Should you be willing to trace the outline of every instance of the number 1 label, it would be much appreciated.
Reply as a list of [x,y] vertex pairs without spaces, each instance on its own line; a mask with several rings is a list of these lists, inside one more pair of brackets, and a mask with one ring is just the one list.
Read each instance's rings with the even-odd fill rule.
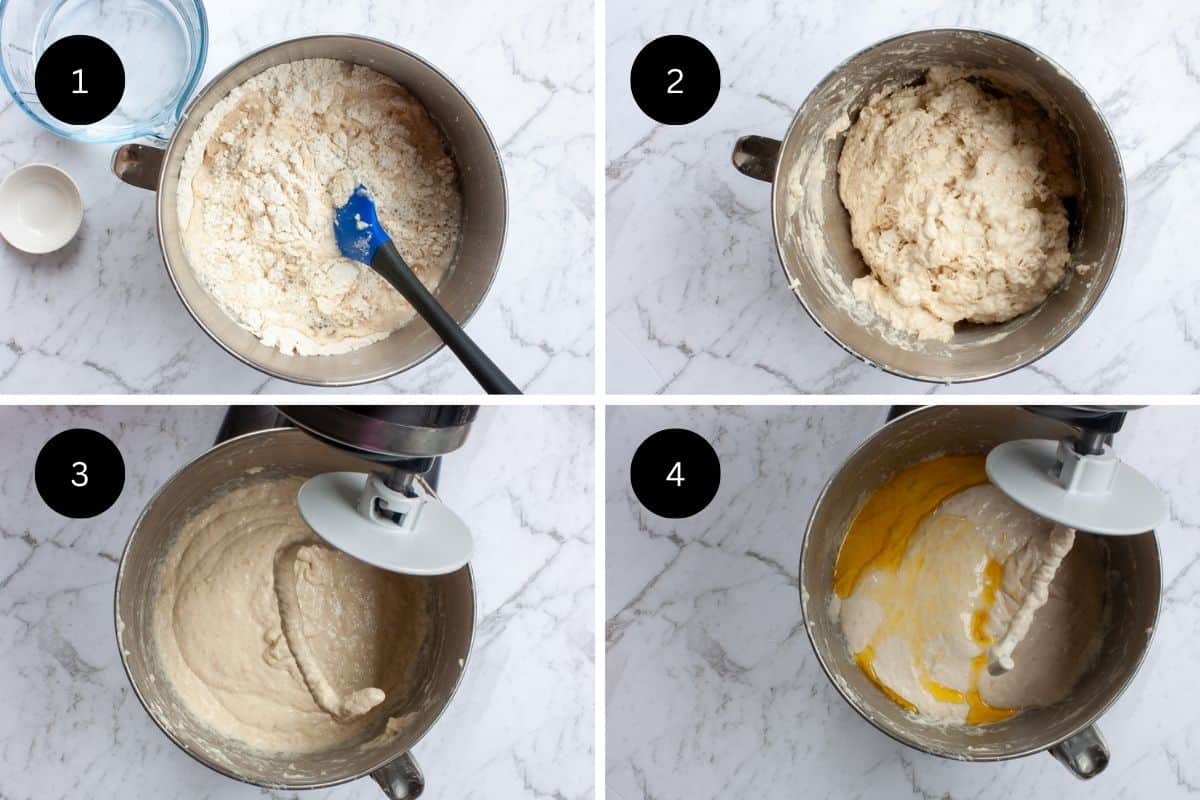
[[71,73],[77,77],[77,88],[71,92],[73,94],[89,94],[83,87],[83,69],[76,69]]

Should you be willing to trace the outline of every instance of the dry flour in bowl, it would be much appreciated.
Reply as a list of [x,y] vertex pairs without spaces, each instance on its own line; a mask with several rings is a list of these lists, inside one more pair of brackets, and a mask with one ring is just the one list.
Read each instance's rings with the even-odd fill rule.
[[413,309],[386,281],[368,267],[340,256],[333,232],[334,207],[343,204],[360,181],[372,191],[382,223],[399,250],[427,287],[434,289],[451,264],[461,232],[462,202],[456,167],[441,134],[420,102],[393,80],[369,68],[331,59],[309,59],[274,66],[235,88],[205,116],[185,152],[179,183],[178,210],[185,255],[199,281],[233,319],[268,345],[292,355],[342,354],[383,339],[414,317]]

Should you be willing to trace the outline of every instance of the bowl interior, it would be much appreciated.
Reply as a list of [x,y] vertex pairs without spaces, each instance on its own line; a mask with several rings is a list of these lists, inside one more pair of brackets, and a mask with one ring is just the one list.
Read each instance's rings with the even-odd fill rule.
[[[1082,89],[1059,66],[1021,44],[997,35],[961,30],[929,30],[897,37],[866,49],[838,67],[814,89],[793,121],[781,150],[774,188],[774,223],[784,268],[795,293],[821,327],[844,348],[887,370],[906,377],[939,382],[967,381],[995,376],[1026,365],[1057,346],[1078,327],[1097,302],[1115,267],[1124,226],[1125,208],[1124,180],[1117,147],[1100,113]],[[957,66],[979,71],[1008,90],[1027,93],[1048,111],[1064,131],[1075,154],[1083,193],[1071,209],[1071,265],[1089,265],[1085,275],[1071,270],[1063,284],[1038,308],[1006,323],[995,325],[960,324],[951,342],[922,342],[889,326],[870,309],[855,302],[849,285],[869,271],[851,240],[849,217],[838,195],[837,164],[846,128],[874,93],[917,82],[931,66]]]
[[1119,696],[1139,667],[1148,647],[1157,615],[1161,582],[1159,552],[1153,532],[1131,537],[1107,537],[1108,577],[1106,612],[1109,619],[1098,656],[1067,699],[1047,707],[1031,709],[1000,723],[978,726],[935,726],[920,722],[883,694],[854,663],[839,626],[830,613],[833,566],[849,523],[870,494],[900,468],[933,456],[948,453],[984,452],[1003,441],[1022,438],[1060,438],[1072,430],[1067,426],[1012,407],[934,407],[912,412],[888,424],[863,444],[833,477],[815,507],[803,547],[800,576],[806,629],[822,666],[841,694],[866,720],[898,741],[929,753],[962,760],[995,760],[1016,757],[1045,749],[1089,726]]
[[197,280],[189,265],[180,242],[177,203],[179,175],[186,145],[208,111],[235,87],[272,66],[307,58],[331,58],[367,66],[396,80],[418,98],[444,133],[457,164],[464,206],[462,237],[451,266],[434,293],[445,308],[461,324],[467,322],[485,296],[497,271],[503,245],[507,211],[505,182],[491,134],[469,101],[447,78],[419,57],[386,43],[362,37],[339,35],[302,38],[274,45],[249,56],[213,81],[191,106],[173,138],[165,160],[158,193],[158,217],[163,248],[170,273],[182,299],[203,328],[228,351],[268,374],[288,380],[317,385],[351,385],[386,378],[420,363],[443,346],[440,339],[419,316],[380,341],[346,354],[318,356],[287,355],[264,344],[229,317]]
[[57,167],[45,164],[29,164],[17,169],[0,183],[0,235],[16,248],[31,253],[46,253],[66,245],[77,233],[82,221],[82,201],[77,187],[71,177]]
[[[431,634],[417,665],[411,693],[390,693],[377,723],[357,740],[335,749],[302,755],[268,755],[222,736],[192,715],[173,690],[161,664],[151,625],[161,565],[180,526],[221,492],[238,486],[248,478],[308,476],[331,470],[369,471],[371,464],[319,443],[297,429],[257,432],[222,443],[177,473],[149,505],[130,539],[119,569],[116,593],[118,639],[123,662],[136,693],[156,723],[175,743],[206,765],[232,777],[268,787],[309,788],[345,781],[372,771],[410,749],[439,716],[456,689],[470,647],[474,624],[474,592],[469,566],[447,575],[429,579]],[[381,738],[388,716],[404,718],[395,735]]]

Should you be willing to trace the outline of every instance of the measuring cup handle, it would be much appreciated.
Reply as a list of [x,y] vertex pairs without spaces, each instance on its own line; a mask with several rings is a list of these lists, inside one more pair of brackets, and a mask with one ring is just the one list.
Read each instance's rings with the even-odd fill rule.
[[755,179],[767,182],[773,182],[777,159],[783,142],[772,138],[754,135],[749,135],[738,138],[732,156],[732,163],[741,173]]
[[1051,755],[1070,770],[1078,778],[1084,780],[1092,778],[1101,773],[1106,767],[1110,759],[1110,753],[1099,730],[1094,726],[1090,727],[1050,748]]
[[424,776],[410,753],[405,753],[369,775],[380,787],[389,800],[413,800],[420,797],[425,787]]
[[112,161],[112,172],[125,183],[144,189],[156,191],[165,153],[164,149],[144,144],[126,144],[115,151]]

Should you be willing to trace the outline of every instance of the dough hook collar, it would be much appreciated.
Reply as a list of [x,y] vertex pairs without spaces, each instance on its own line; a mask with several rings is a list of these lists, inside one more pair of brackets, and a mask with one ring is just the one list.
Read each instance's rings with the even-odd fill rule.
[[473,542],[468,525],[437,498],[419,475],[396,470],[390,482],[379,473],[335,472],[318,475],[308,480],[299,491],[297,501],[301,516],[319,537],[330,545],[366,563],[393,572],[425,576],[451,573],[466,565],[472,554]]
[[1040,516],[1076,530],[1105,535],[1134,535],[1151,531],[1161,523],[1167,512],[1165,497],[1149,479],[1117,458],[1110,444],[1093,447],[1100,452],[1081,452],[1075,439],[1058,440],[1026,439],[1006,442],[995,447],[986,458],[986,470],[990,481],[1019,505]]

